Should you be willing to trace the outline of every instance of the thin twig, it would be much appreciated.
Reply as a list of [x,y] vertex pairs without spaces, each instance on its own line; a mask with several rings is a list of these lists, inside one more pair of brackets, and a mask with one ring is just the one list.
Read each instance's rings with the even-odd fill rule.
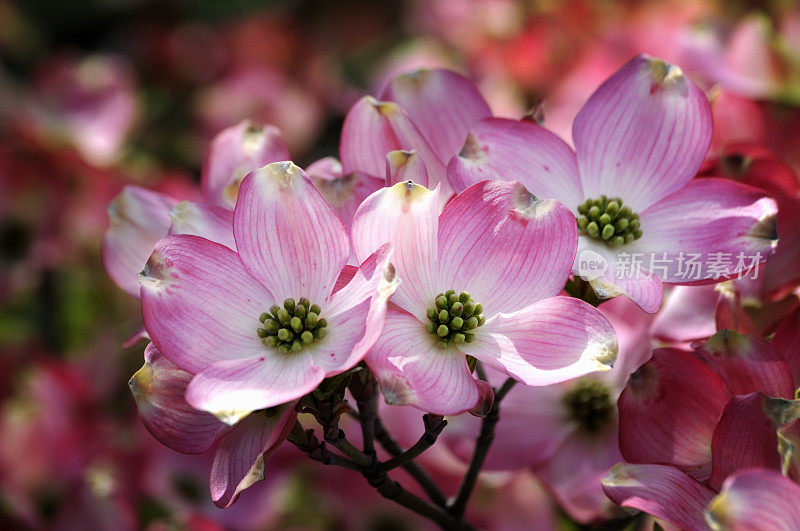
[[499,420],[499,406],[501,401],[514,385],[516,381],[509,377],[504,383],[499,390],[495,390],[495,398],[492,408],[482,422],[480,431],[476,444],[467,472],[463,478],[457,494],[448,505],[448,510],[460,520],[463,516],[468,501],[474,488],[479,474],[484,464],[494,437],[495,426]]
[[[431,501],[443,508],[448,501],[436,484],[420,466],[414,461],[406,461],[402,466],[420,486],[424,490]],[[383,448],[392,455],[396,457],[403,453],[402,449],[383,425],[379,417],[376,419],[375,428],[376,438]]]
[[422,417],[425,425],[425,431],[418,441],[411,447],[404,452],[383,463],[381,469],[387,472],[393,469],[404,465],[419,456],[434,444],[442,430],[447,425],[447,421],[441,416],[437,415],[426,414]]

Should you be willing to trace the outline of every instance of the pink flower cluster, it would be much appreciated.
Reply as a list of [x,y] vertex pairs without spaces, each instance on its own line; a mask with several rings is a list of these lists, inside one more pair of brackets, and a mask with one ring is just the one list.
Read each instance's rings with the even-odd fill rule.
[[[763,507],[800,498],[775,471],[795,474],[795,421],[800,412],[794,401],[794,337],[782,347],[736,331],[721,331],[691,351],[685,343],[650,352],[655,331],[666,318],[679,324],[664,329],[684,331],[683,316],[660,311],[665,284],[714,284],[733,279],[745,286],[777,248],[778,203],[757,185],[718,177],[700,176],[712,138],[712,109],[705,94],[674,64],[638,55],[603,83],[578,112],[572,131],[575,149],[530,117],[517,120],[495,118],[477,88],[466,78],[446,70],[420,70],[397,76],[377,99],[365,95],[349,110],[341,133],[340,160],[325,158],[303,170],[292,162],[279,130],[244,122],[219,134],[208,149],[200,188],[179,197],[129,185],[109,207],[111,223],[103,244],[107,271],[120,286],[141,301],[147,347],[144,367],[129,381],[144,425],[160,442],[183,453],[215,452],[210,484],[213,501],[224,508],[265,474],[267,457],[292,433],[296,444],[305,424],[297,414],[308,410],[308,397],[327,396],[342,378],[369,371],[388,405],[411,405],[434,416],[453,416],[444,432],[449,449],[467,458],[487,430],[497,428],[485,466],[496,469],[532,469],[574,518],[587,522],[614,514],[610,501],[640,509],[679,526],[698,527],[705,521],[742,523],[753,517],[739,501],[765,486]],[[738,322],[745,311],[732,303],[726,323]],[[686,276],[688,254],[697,254],[700,266]],[[726,266],[711,267],[712,257],[730,256]],[[641,260],[634,272],[623,267],[635,255]],[[520,384],[507,394],[503,379]],[[326,440],[340,440],[326,427]]]

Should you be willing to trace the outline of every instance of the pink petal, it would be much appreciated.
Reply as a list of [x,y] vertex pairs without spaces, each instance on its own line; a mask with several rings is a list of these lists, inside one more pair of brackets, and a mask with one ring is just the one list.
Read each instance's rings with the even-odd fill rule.
[[423,186],[433,188],[436,184],[430,186],[426,169],[424,164],[415,151],[405,151],[399,150],[387,153],[386,158],[386,173],[385,186],[391,186],[406,181],[412,181]]
[[201,453],[211,448],[215,441],[227,431],[228,427],[211,414],[197,410],[188,405],[184,396],[192,375],[176,366],[160,353],[154,344],[150,343],[145,350],[145,365],[128,381],[138,409],[140,417],[147,430],[161,443],[176,451],[191,454]]
[[269,163],[290,160],[288,147],[279,130],[271,125],[260,127],[247,120],[221,131],[211,142],[203,167],[201,180],[203,191],[208,201],[231,209],[235,206],[241,181],[248,173]]
[[233,235],[233,212],[225,208],[209,204],[183,201],[174,206],[170,211],[171,225],[169,229],[169,234],[174,235],[186,234],[200,236],[223,245],[235,251],[236,247]]
[[732,394],[742,395],[757,391],[762,391],[772,396],[790,399],[794,398],[794,385],[789,367],[783,356],[774,345],[754,336],[744,335],[728,330],[721,330],[702,345],[697,352],[722,379]]
[[662,308],[655,317],[652,328],[653,335],[662,339],[679,342],[704,339],[714,334],[717,330],[715,316],[719,299],[719,294],[713,285],[709,285],[703,286],[675,286],[670,292]]
[[652,359],[632,375],[627,386],[620,396],[618,403],[620,419],[620,448],[627,461],[637,463],[657,463],[670,464],[681,467],[701,467],[711,460],[711,440],[714,428],[730,395],[722,381],[708,366],[689,353],[675,349],[659,349],[654,351]]
[[553,133],[528,120],[515,121],[507,119],[491,118],[475,124],[457,156],[451,159],[448,168],[448,179],[455,190],[461,191],[478,182],[490,179],[503,181],[518,180],[536,196],[543,199],[555,199],[574,209],[586,199],[581,187],[575,154],[567,144]]
[[653,313],[658,311],[662,303],[663,287],[661,279],[657,276],[649,273],[645,266],[650,265],[641,258],[626,250],[614,250],[604,243],[580,234],[578,241],[578,247],[572,272],[589,281],[596,294],[602,298],[610,298],[625,295],[646,312]]
[[400,282],[395,275],[394,268],[390,262],[391,247],[387,244],[371,255],[359,268],[350,282],[331,296],[330,304],[322,309],[322,316],[327,319],[329,332],[324,341],[312,351],[315,363],[326,370],[326,377],[348,370],[361,360],[375,343],[382,332],[387,309],[387,301],[397,288]]
[[587,199],[600,196],[619,197],[636,212],[640,212],[669,194],[682,188],[697,172],[707,152],[712,137],[712,118],[706,95],[674,65],[641,54],[631,60],[601,85],[579,112],[573,124],[573,135],[584,193]]
[[573,265],[577,240],[577,228],[573,213],[555,200],[539,200],[517,182],[486,181],[472,186],[450,201],[440,216],[438,233],[440,290],[455,289],[469,291],[475,301],[482,304],[487,318],[499,312],[513,312],[539,300],[557,295],[563,288]]
[[798,408],[788,401],[770,397],[759,391],[746,395],[732,397],[726,406],[713,434],[712,447],[712,473],[707,485],[718,491],[726,477],[740,469],[756,467],[780,470],[781,464],[778,448],[777,429],[798,419]]
[[440,349],[431,335],[426,332],[424,324],[408,313],[398,310],[390,310],[386,318],[385,327],[379,339],[366,358],[367,365],[380,381],[381,389],[387,403],[396,405],[405,404],[413,405],[423,410],[442,415],[454,415],[473,408],[480,398],[478,387],[468,368],[465,356],[455,349]]
[[[656,264],[647,268],[666,282],[688,284],[706,280],[717,281],[743,273],[767,259],[774,252],[778,238],[776,230],[777,208],[775,201],[765,196],[764,191],[724,179],[704,178],[694,180],[679,191],[661,199],[658,203],[639,213],[643,234],[641,239],[624,247],[624,251],[641,253],[644,264]],[[700,270],[691,272],[685,264],[691,254],[699,255]]]
[[188,387],[186,395],[187,402],[195,408],[210,412],[228,425],[234,425],[253,411],[272,407],[296,400],[315,389],[326,375],[323,369],[314,364],[311,352],[302,352],[289,355],[262,346],[262,355],[250,358],[219,361],[195,375]]
[[331,292],[336,279],[349,257],[350,243],[344,227],[302,169],[289,162],[281,162],[268,165],[249,174],[242,183],[234,217],[234,235],[241,260],[249,272],[266,286],[279,302],[289,297],[297,299],[306,297],[316,304],[321,304]]
[[421,69],[396,76],[384,91],[380,99],[397,102],[405,110],[441,160],[447,161],[456,153],[463,143],[469,129],[475,123],[484,118],[491,116],[491,111],[475,85],[468,79],[454,72],[442,69]]
[[380,102],[369,96],[364,96],[349,110],[342,128],[340,150],[341,161],[345,172],[361,172],[374,176],[381,176],[385,174],[386,155],[391,151],[404,150],[413,150],[417,152],[427,171],[430,184],[442,183],[444,197],[450,196],[450,189],[447,183],[445,163],[437,155],[400,105],[392,102]]
[[767,470],[745,470],[727,477],[719,494],[710,503],[706,512],[706,520],[712,528],[733,531],[764,531],[800,529],[800,485],[776,472]]
[[617,355],[617,342],[613,327],[599,311],[583,301],[567,297],[554,297],[540,301],[514,313],[500,313],[489,319],[484,326],[476,329],[476,341],[471,344],[458,345],[460,350],[528,385],[549,385],[585,375],[589,373],[610,370]]
[[784,319],[775,333],[773,340],[773,344],[783,355],[790,367],[794,381],[800,383],[800,308]]
[[286,404],[275,411],[265,412],[261,411],[253,413],[232,429],[217,448],[211,473],[210,488],[213,501],[218,507],[228,507],[234,503],[242,491],[264,478],[266,460],[286,438],[296,422],[296,413],[292,404]]
[[344,174],[340,162],[332,157],[327,157],[312,164],[306,170],[313,183],[344,225],[348,233],[351,231],[353,218],[358,207],[367,197],[384,186],[384,178],[380,177],[375,177],[362,173]]
[[218,360],[245,358],[260,355],[265,349],[256,332],[260,325],[259,316],[277,300],[264,287],[245,270],[237,254],[224,246],[196,236],[181,235],[164,238],[157,245],[140,276],[143,314],[145,327],[161,352],[182,369],[195,374]]
[[669,522],[689,531],[703,531],[707,529],[703,516],[704,509],[714,495],[713,491],[705,487],[674,467],[653,464],[639,465],[621,463],[613,467],[602,483],[604,492],[614,502],[624,507],[632,507]]
[[356,212],[353,225],[353,242],[357,258],[362,261],[386,243],[391,243],[393,248],[392,263],[402,284],[393,296],[392,301],[424,322],[426,310],[437,293],[437,287],[435,266],[438,256],[437,239],[439,204],[439,190],[430,190],[412,183],[399,183],[391,187],[379,190],[364,201]]
[[156,242],[167,234],[170,224],[169,212],[176,200],[164,194],[129,184],[108,206],[110,224],[103,240],[103,259],[108,274],[120,287],[131,295],[138,296],[139,288],[136,275],[142,269]]
[[570,435],[561,445],[551,459],[547,460],[543,466],[534,469],[535,474],[548,488],[560,506],[574,519],[581,523],[586,524],[599,520],[606,519],[613,514],[613,506],[603,490],[602,481],[613,466],[622,461],[622,457],[619,452],[616,426],[612,426],[600,433],[588,435],[577,431]]

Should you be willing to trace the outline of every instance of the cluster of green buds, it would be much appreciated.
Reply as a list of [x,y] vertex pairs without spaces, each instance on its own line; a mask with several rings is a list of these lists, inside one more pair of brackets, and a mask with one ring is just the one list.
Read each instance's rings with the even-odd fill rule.
[[327,323],[325,319],[319,317],[321,310],[319,305],[311,303],[308,298],[302,297],[297,302],[292,298],[287,298],[283,303],[283,308],[275,304],[269,309],[269,313],[261,313],[259,320],[264,326],[257,328],[257,334],[265,346],[280,349],[284,352],[299,352],[305,346],[325,338]]
[[603,241],[612,246],[618,246],[629,243],[640,238],[642,234],[639,215],[635,213],[628,206],[624,206],[621,198],[609,198],[604,195],[599,198],[587,200],[578,207],[577,225],[582,232],[592,238]]
[[565,395],[563,400],[568,412],[570,419],[577,423],[582,429],[591,433],[595,433],[612,421],[616,408],[611,398],[609,388],[599,381],[587,379],[581,381]]
[[427,310],[428,322],[426,326],[427,331],[436,337],[441,348],[446,348],[455,343],[472,343],[475,339],[474,330],[485,323],[482,305],[474,302],[468,292],[462,292],[458,294],[452,289],[444,293],[440,293],[435,297],[433,306]]

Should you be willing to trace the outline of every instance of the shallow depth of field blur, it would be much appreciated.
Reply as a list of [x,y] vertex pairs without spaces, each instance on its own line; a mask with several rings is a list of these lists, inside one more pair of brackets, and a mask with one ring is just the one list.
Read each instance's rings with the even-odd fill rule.
[[[346,109],[363,94],[376,94],[395,73],[423,66],[449,67],[475,80],[496,115],[513,118],[543,112],[545,125],[568,139],[573,116],[599,83],[637,53],[648,53],[676,63],[720,98],[745,99],[754,107],[754,121],[743,126],[742,135],[755,135],[796,172],[800,169],[800,130],[795,126],[800,109],[800,8],[792,1],[765,2],[694,0],[627,2],[566,0],[316,1],[290,0],[217,1],[79,0],[69,2],[0,0],[0,451],[0,528],[159,529],[171,526],[211,529],[417,529],[421,523],[371,490],[360,476],[314,464],[289,445],[283,445],[269,463],[267,479],[246,492],[230,510],[217,509],[208,496],[209,455],[183,456],[160,445],[142,428],[126,381],[142,365],[143,342],[128,349],[120,346],[141,324],[139,303],[116,287],[104,271],[99,244],[108,222],[105,206],[128,183],[164,190],[188,189],[198,181],[205,148],[213,134],[246,118],[279,126],[299,167],[338,151],[338,136]],[[474,521],[489,528],[579,528],[553,503],[534,475],[523,471],[512,475],[486,474],[471,504]],[[460,470],[442,450],[430,458],[444,484],[458,481]]]

